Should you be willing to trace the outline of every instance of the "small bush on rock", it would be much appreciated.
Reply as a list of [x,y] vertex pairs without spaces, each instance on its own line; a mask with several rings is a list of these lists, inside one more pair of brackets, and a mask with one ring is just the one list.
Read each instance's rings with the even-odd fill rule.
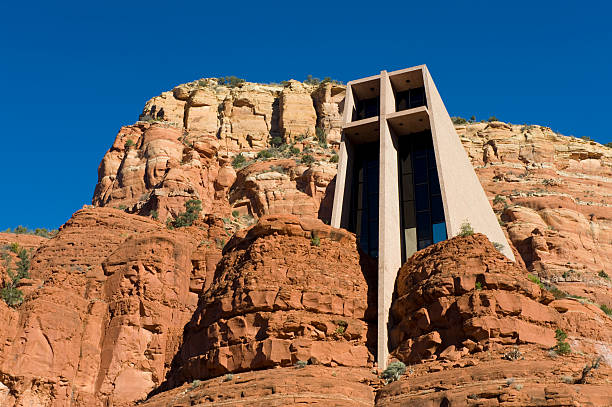
[[321,128],[318,127],[315,129],[316,137],[320,145],[326,147],[327,145],[327,134],[325,130]]
[[555,337],[557,341],[557,343],[554,348],[555,352],[560,355],[565,355],[571,353],[571,349],[569,343],[566,342],[567,336],[567,334],[562,330],[558,328],[555,333]]
[[238,168],[242,168],[246,163],[246,157],[241,153],[240,153],[233,158],[232,163],[232,167],[238,169]]
[[191,199],[185,203],[186,211],[178,215],[176,219],[172,220],[170,219],[167,223],[170,229],[188,226],[191,226],[195,220],[199,218],[202,209],[200,200]]
[[307,154],[303,156],[302,155],[301,162],[302,164],[309,165],[313,164],[315,160],[313,156],[308,154]]
[[472,227],[469,222],[466,221],[462,223],[460,231],[459,236],[464,237],[469,236],[474,234],[474,231]]
[[504,203],[506,202],[506,198],[505,200],[504,196],[497,194],[493,200],[493,203],[496,204],[500,203]]
[[309,362],[300,360],[298,361],[297,361],[295,366],[298,368],[304,368],[309,364],[307,363]]
[[316,247],[320,246],[320,238],[317,236],[312,236],[311,241],[311,246],[316,246]]
[[331,158],[330,157],[330,162],[333,163],[338,163],[339,159],[339,158],[338,154],[333,154]]
[[389,364],[389,366],[382,372],[381,377],[387,384],[400,379],[400,378],[406,371],[406,366],[402,361],[397,361]]
[[609,307],[604,304],[600,305],[601,310],[609,316],[612,316],[612,308]]

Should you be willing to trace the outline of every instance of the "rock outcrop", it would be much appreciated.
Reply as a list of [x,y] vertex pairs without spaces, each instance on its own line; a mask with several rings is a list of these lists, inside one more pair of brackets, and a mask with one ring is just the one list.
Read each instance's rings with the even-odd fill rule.
[[375,320],[375,286],[368,281],[375,277],[375,266],[358,253],[354,236],[346,231],[332,228],[315,219],[300,219],[286,215],[282,216],[265,216],[242,238],[234,237],[226,246],[211,286],[200,298],[197,310],[185,330],[185,339],[169,375],[169,384],[173,386],[187,381],[206,379],[228,373],[262,369],[278,366],[291,366],[300,361],[332,366],[366,367],[372,365],[373,357],[371,351]]
[[3,405],[32,405],[36,406],[61,405],[120,405],[141,399],[161,383],[182,338],[182,329],[195,310],[198,296],[216,263],[220,257],[220,248],[210,242],[225,234],[223,221],[211,218],[185,231],[169,231],[153,220],[112,209],[84,209],[76,213],[60,230],[56,237],[45,242],[33,253],[30,277],[22,287],[25,297],[25,302],[13,310],[0,301],[0,324],[8,329],[0,330],[0,399]]
[[[597,305],[575,298],[555,299],[554,295],[529,279],[526,271],[501,255],[483,234],[454,238],[429,247],[414,254],[400,270],[396,284],[396,298],[392,304],[393,325],[390,332],[392,356],[412,366],[403,379],[384,388],[378,393],[376,405],[387,406],[398,405],[609,405],[612,401],[609,379],[612,365],[612,320]],[[568,357],[559,346],[559,331],[568,335],[567,344],[572,353]]]

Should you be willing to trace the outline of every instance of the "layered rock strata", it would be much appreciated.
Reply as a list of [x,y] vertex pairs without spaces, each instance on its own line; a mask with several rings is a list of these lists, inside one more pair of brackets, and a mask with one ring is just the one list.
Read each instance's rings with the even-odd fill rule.
[[242,238],[234,237],[227,245],[211,286],[200,298],[197,310],[185,330],[185,339],[169,375],[170,386],[197,379],[204,379],[228,373],[293,365],[300,361],[332,366],[368,367],[372,365],[373,356],[370,350],[375,336],[375,286],[369,283],[375,274],[374,264],[357,252],[354,236],[346,231],[329,227],[318,220],[269,215],[264,217]]
[[181,342],[183,328],[195,309],[199,295],[220,256],[220,249],[212,241],[226,235],[222,220],[210,219],[184,231],[169,231],[157,222],[113,209],[86,209],[77,212],[60,230],[57,236],[47,241],[33,253],[30,279],[19,287],[24,293],[25,302],[15,309],[9,308],[0,300],[0,323],[7,328],[0,331],[0,404],[44,406],[57,405],[122,405],[145,397],[147,393],[160,384]]

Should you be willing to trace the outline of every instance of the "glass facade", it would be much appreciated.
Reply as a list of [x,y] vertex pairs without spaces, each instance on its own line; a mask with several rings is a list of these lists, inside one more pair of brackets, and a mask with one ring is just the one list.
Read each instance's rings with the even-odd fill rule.
[[430,130],[422,133],[418,133],[400,137],[399,142],[400,206],[401,211],[403,258],[404,262],[413,253],[424,248],[447,238],[443,206],[433,147]]
[[355,152],[351,205],[351,213],[349,226],[349,230],[356,233],[359,244],[363,251],[367,253],[374,258],[378,258],[378,231],[379,187],[379,142],[356,145]]
[[362,120],[366,118],[378,116],[379,115],[380,97],[373,98],[360,100],[358,99],[355,100],[355,109],[353,113],[352,121]]
[[406,110],[417,107],[426,105],[425,90],[423,86],[419,88],[415,88],[400,92],[397,92],[395,96],[396,104],[396,111]]

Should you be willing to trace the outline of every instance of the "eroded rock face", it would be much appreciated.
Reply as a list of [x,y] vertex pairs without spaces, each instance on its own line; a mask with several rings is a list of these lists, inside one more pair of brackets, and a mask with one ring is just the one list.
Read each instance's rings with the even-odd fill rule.
[[485,190],[492,200],[497,197],[493,205],[505,226],[510,238],[519,251],[529,269],[548,279],[564,281],[563,273],[571,280],[577,280],[577,272],[585,279],[596,281],[595,275],[609,264],[607,260],[612,254],[612,207],[609,199],[612,177],[612,150],[594,142],[560,135],[546,127],[508,124],[499,122],[480,123],[457,127],[458,132]]
[[[611,372],[612,320],[596,305],[577,299],[557,299],[527,278],[527,272],[497,252],[484,235],[477,235],[454,238],[429,247],[413,255],[400,270],[396,284],[396,297],[392,306],[393,321],[390,333],[392,356],[405,362],[411,366],[406,376],[399,381],[380,390],[377,395],[376,405],[386,406],[401,405],[509,405],[608,405],[612,400],[608,382]],[[567,333],[572,355],[562,356],[555,353],[557,328]],[[598,366],[587,372],[583,368],[594,364]]]
[[151,125],[145,123],[121,128],[113,146],[102,160],[99,169],[99,181],[94,194],[93,204],[97,206],[112,206],[145,215],[156,213],[159,219],[164,220],[170,216],[174,217],[185,210],[185,202],[191,199],[201,200],[204,213],[223,213],[228,211],[225,192],[231,184],[234,171],[227,161],[217,159],[218,139],[208,136],[187,137],[179,129],[159,124]]
[[[315,219],[298,219],[293,216],[265,216],[242,238],[235,237],[227,245],[211,286],[201,297],[191,322],[185,327],[185,340],[169,375],[170,386],[197,379],[205,379],[227,373],[293,365],[298,361],[310,361],[327,366],[367,367],[373,363],[371,348],[374,333],[372,323],[375,319],[374,285],[368,286],[368,279],[372,278],[376,268],[357,253],[354,236],[346,231],[332,228]],[[312,242],[312,235],[321,240],[319,245]]]
[[323,162],[318,162],[310,166],[300,165],[290,158],[281,160],[270,160],[253,164],[239,171],[236,180],[229,191],[229,201],[233,208],[239,209],[243,212],[252,214],[258,217],[267,214],[290,214],[308,218],[321,218],[328,221],[331,217],[331,209],[328,202],[322,202],[328,192],[328,187],[336,174],[336,168],[334,164]]
[[225,234],[223,221],[211,218],[185,230],[169,231],[158,222],[112,209],[85,209],[77,212],[60,230],[57,236],[44,242],[33,254],[31,277],[21,288],[25,296],[24,304],[13,310],[0,301],[0,324],[9,328],[0,330],[0,383],[9,390],[3,395],[0,385],[0,401],[4,396],[3,405],[105,405],[122,405],[145,397],[147,393],[160,384],[181,341],[183,325],[188,321],[196,307],[198,295],[220,256],[220,249],[209,242]]
[[600,341],[612,346],[612,321],[596,306],[571,299],[556,300],[553,295],[528,279],[525,271],[496,251],[484,235],[477,234],[469,237],[457,237],[433,246],[417,253],[400,269],[396,283],[397,298],[392,305],[393,325],[390,332],[391,344],[396,357],[411,362],[426,360],[452,346],[460,352],[472,351],[489,343],[512,345],[529,343],[549,347],[555,346],[555,330],[559,328],[578,338],[583,352],[592,352]]
[[299,135],[314,135],[317,122],[317,115],[314,107],[313,100],[309,92],[300,82],[291,80],[288,87],[283,88],[279,102],[280,106],[280,129],[285,140],[289,142],[294,141]]
[[374,390],[369,384],[377,378],[368,368],[327,367],[319,365],[304,368],[288,367],[248,372],[186,384],[180,387],[153,397],[141,405],[148,407],[164,407],[170,405],[187,405],[202,406],[217,402],[236,403],[243,406],[256,407],[301,405],[312,406],[374,406]]

